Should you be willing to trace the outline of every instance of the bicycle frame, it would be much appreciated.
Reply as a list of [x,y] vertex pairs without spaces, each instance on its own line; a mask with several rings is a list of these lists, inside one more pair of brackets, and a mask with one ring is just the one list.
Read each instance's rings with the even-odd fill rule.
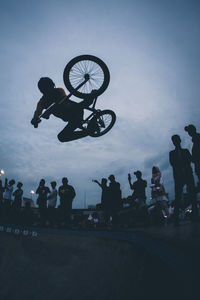
[[92,107],[93,108],[85,108],[91,111],[93,112],[86,118],[86,119],[82,121],[82,124],[87,123],[92,116],[97,112],[99,111],[97,110]]

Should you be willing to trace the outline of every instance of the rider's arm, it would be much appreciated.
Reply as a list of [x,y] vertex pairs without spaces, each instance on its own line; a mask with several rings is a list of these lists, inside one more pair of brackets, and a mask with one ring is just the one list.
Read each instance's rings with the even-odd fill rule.
[[41,98],[38,103],[32,119],[31,122],[32,126],[33,124],[36,129],[38,127],[38,123],[42,121],[40,119],[39,117],[41,114],[44,108],[42,104],[43,100],[42,99],[44,98]]
[[37,118],[41,115],[44,108],[42,104],[43,100],[43,98],[41,98],[38,103],[35,111],[34,114],[33,118]]

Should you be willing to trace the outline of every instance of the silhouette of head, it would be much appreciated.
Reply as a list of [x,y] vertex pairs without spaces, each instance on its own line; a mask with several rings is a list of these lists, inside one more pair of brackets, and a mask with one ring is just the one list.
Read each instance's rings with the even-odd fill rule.
[[43,186],[45,185],[45,181],[46,180],[42,179],[40,180],[40,184],[38,185]]
[[9,181],[10,186],[11,185],[14,185],[15,184],[15,180],[13,179]]
[[52,180],[51,185],[53,189],[56,187],[57,183],[54,181],[53,182]]
[[68,180],[65,176],[63,179],[62,177],[62,181],[63,185],[67,185],[68,184]]
[[38,82],[38,87],[41,92],[41,93],[46,94],[50,92],[54,89],[55,85],[55,83],[48,77],[42,77]]
[[184,127],[186,128],[184,128],[186,132],[188,132],[189,135],[192,136],[196,133],[196,127],[194,125],[190,124],[190,125]]
[[179,135],[173,135],[171,138],[172,141],[175,147],[180,146],[181,142],[181,139]]
[[152,174],[159,174],[160,173],[161,174],[160,170],[157,166],[153,166],[152,169]]
[[114,175],[110,175],[108,178],[111,182],[115,181],[115,176]]
[[19,182],[18,181],[17,187],[20,188],[23,186],[23,183]]
[[134,172],[134,175],[138,178],[136,179],[140,179],[142,176],[142,172],[138,170]]

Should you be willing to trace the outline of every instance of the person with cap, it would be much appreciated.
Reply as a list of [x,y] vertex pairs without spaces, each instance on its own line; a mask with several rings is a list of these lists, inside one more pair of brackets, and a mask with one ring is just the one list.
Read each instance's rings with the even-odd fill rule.
[[193,146],[192,149],[192,160],[194,164],[195,168],[195,172],[197,176],[199,181],[198,184],[200,187],[200,134],[196,132],[196,127],[194,125],[190,124],[184,128],[187,133],[188,131],[188,135],[192,137]]
[[174,150],[170,151],[169,156],[169,160],[171,165],[173,169],[174,182],[175,186],[175,191],[174,214],[174,225],[179,225],[179,212],[183,190],[183,188],[186,184],[187,188],[187,189],[192,205],[192,220],[196,220],[198,215],[197,208],[197,203],[195,190],[195,186],[192,167],[191,168],[192,157],[188,149],[183,149],[181,146],[181,139],[179,135],[173,135],[171,138],[175,148]]
[[136,175],[137,180],[135,182],[131,183],[131,176],[129,172],[128,177],[130,188],[134,191],[132,195],[133,200],[135,200],[142,201],[145,205],[146,199],[146,192],[145,190],[147,186],[147,181],[142,179],[142,172],[138,170],[134,172],[135,177]]

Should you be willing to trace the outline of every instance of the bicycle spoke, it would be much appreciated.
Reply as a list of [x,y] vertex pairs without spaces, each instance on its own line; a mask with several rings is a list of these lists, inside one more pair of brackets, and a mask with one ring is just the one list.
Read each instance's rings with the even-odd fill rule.
[[85,66],[83,61],[81,61],[79,62],[80,66],[80,70],[81,69],[83,74],[85,74]]
[[95,65],[95,63],[93,62],[91,62],[89,71],[90,75]]
[[99,80],[93,78],[91,79],[93,83],[94,85],[95,83],[96,87],[100,88],[99,87],[103,84],[101,83],[103,82],[99,83]]
[[75,85],[76,86],[82,82],[84,81],[81,79],[70,79],[71,84],[74,86]]
[[103,69],[101,69],[98,67],[93,70],[91,70],[90,74],[91,72],[91,76],[94,76],[99,73],[103,73],[102,70]]
[[91,88],[91,92],[93,88],[90,80],[88,82]]
[[94,64],[94,62],[90,61],[89,62],[88,69],[88,73],[91,74],[92,68]]
[[78,70],[77,71],[82,74],[83,74],[83,72],[80,66],[79,67],[79,63],[78,63],[76,64],[75,64],[74,68]]
[[79,69],[75,67],[70,71],[70,75],[71,74],[82,76],[82,74],[81,74]]

